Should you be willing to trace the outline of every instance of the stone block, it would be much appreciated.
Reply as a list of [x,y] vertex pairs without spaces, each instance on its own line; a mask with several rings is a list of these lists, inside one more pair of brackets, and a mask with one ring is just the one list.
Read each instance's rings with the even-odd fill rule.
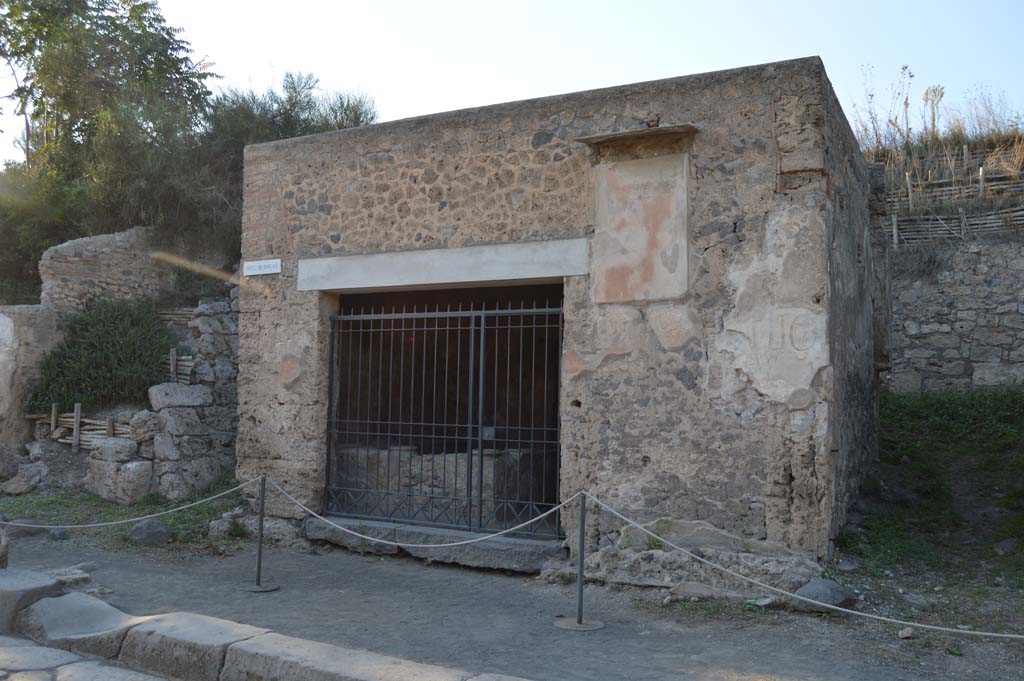
[[22,641],[22,645],[0,647],[0,668],[10,673],[19,672],[28,672],[38,670],[44,670],[81,661],[79,656],[67,651],[30,644],[26,641]]
[[190,489],[181,476],[175,473],[168,473],[160,476],[158,487],[158,493],[164,498],[173,501],[179,500],[187,497],[191,493]]
[[[395,554],[399,552],[399,548],[394,546],[372,542],[347,533],[311,515],[304,520],[303,531],[306,538],[310,540],[325,541],[361,553],[386,554]],[[367,536],[388,541],[395,541],[395,533],[396,525],[392,523],[341,518],[331,518],[331,522]]]
[[138,443],[133,439],[99,436],[93,439],[92,451],[90,456],[95,459],[112,462],[126,462],[136,458],[138,450]]
[[180,452],[173,437],[169,434],[165,433],[158,433],[153,440],[154,458],[159,461],[178,461],[181,457]]
[[132,415],[129,424],[132,430],[135,440],[140,443],[153,439],[157,433],[161,431],[161,423],[158,415],[148,410],[142,410]]
[[15,624],[17,631],[43,644],[85,654],[109,659],[117,657],[124,637],[130,628],[146,619],[128,615],[99,599],[80,592],[73,592],[62,596],[41,599],[18,614]]
[[176,436],[193,435],[200,435],[205,432],[205,428],[201,422],[195,408],[167,408],[158,413],[162,429],[165,433]]
[[31,463],[18,465],[16,474],[0,486],[0,491],[7,495],[16,496],[22,495],[32,491],[39,484],[49,471],[48,467],[42,462]]
[[1024,364],[988,363],[974,363],[972,381],[975,386],[1015,385],[1024,383]]
[[58,580],[50,574],[16,568],[8,568],[0,571],[0,633],[7,633],[12,632],[15,619],[18,612],[43,598],[57,595],[61,592]]
[[172,613],[153,617],[131,629],[125,637],[118,660],[134,668],[191,681],[218,681],[228,647],[232,644],[266,633],[265,629],[191,613]]
[[105,499],[121,503],[135,503],[151,491],[153,486],[153,462],[148,460],[137,460],[124,463],[119,463],[91,458],[89,462],[89,470],[85,480],[85,486],[87,490]]
[[[538,575],[548,560],[565,559],[565,549],[561,541],[547,541],[503,536],[485,541],[453,547],[435,548],[420,548],[405,545],[401,549],[415,557],[477,568],[498,569]],[[395,532],[395,541],[410,544],[437,544],[461,541],[472,536],[460,531],[405,525],[398,525]]]
[[468,678],[479,678],[460,670],[414,662],[366,651],[341,647],[272,633],[267,633],[230,646],[220,681],[396,681],[408,679],[421,679],[425,681],[463,681]]
[[97,661],[86,661],[66,665],[56,670],[55,675],[55,681],[165,681],[159,677],[157,677],[121,667]]
[[202,385],[187,385],[176,383],[164,383],[149,387],[148,393],[151,405],[156,412],[167,408],[182,407],[201,407],[211,405],[213,400],[209,387]]

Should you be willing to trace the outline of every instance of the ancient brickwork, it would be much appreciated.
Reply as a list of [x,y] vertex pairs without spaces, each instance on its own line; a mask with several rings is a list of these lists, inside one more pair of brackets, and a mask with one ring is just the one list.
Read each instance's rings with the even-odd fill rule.
[[48,249],[40,260],[39,269],[42,280],[41,304],[62,314],[81,310],[92,299],[103,297],[114,299],[155,298],[173,287],[173,269],[148,257],[151,247],[149,229],[135,228],[126,231],[76,239]]
[[[642,521],[663,517],[707,521],[749,539],[780,543],[813,556],[825,556],[856,468],[871,452],[869,421],[843,426],[843,443],[836,451],[835,402],[842,393],[844,414],[871,408],[870,378],[847,379],[868,369],[855,352],[873,353],[870,306],[868,264],[855,255],[868,223],[865,170],[818,59],[810,59],[474,109],[250,147],[246,154],[243,258],[282,258],[284,271],[243,292],[240,319],[239,478],[269,473],[313,507],[321,507],[325,475],[328,318],[338,307],[334,294],[296,290],[297,261],[302,258],[576,237],[590,238],[591,276],[566,277],[561,420],[561,494],[588,488]],[[833,372],[831,340],[841,334],[828,318],[852,309],[858,344],[839,372]],[[594,137],[640,131],[653,126],[690,130],[675,142],[603,146]],[[830,282],[831,237],[854,233],[846,249],[856,276],[839,291]],[[591,540],[612,546],[622,524],[598,515]],[[643,189],[640,208],[630,213],[625,184]],[[297,517],[303,513],[280,499],[271,499],[273,513]],[[624,219],[644,234],[623,236]],[[570,538],[575,520],[569,514],[562,519]]]
[[990,242],[968,242],[942,249],[902,250],[894,253],[893,353],[892,369],[887,376],[887,385],[897,391],[960,389],[1024,383],[1024,240],[1013,239]]

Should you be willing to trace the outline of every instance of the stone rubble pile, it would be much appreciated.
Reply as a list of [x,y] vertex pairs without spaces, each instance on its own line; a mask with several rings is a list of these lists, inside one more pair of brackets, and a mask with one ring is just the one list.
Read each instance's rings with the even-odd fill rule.
[[74,454],[69,447],[54,440],[64,435],[61,428],[51,433],[47,424],[38,424],[35,441],[26,445],[29,461],[17,461],[0,472],[0,492],[13,495],[29,493],[55,470],[61,471],[59,483],[63,488],[82,485],[90,492],[117,503],[132,503],[153,492],[168,500],[180,500],[208,487],[211,483],[234,472],[237,420],[238,288],[233,289],[228,299],[203,302],[196,307],[182,342],[195,356],[193,384],[163,383],[149,388],[149,409],[119,410],[113,416],[116,432],[130,433],[130,437],[91,437],[91,451]]

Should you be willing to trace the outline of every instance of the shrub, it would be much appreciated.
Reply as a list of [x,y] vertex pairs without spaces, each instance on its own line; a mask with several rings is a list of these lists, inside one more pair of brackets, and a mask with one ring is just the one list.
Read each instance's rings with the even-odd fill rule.
[[30,399],[30,411],[47,412],[51,403],[57,403],[63,411],[79,401],[85,407],[107,406],[119,403],[145,403],[149,386],[164,381],[163,361],[177,341],[158,318],[155,307],[150,301],[95,301],[67,324],[63,341],[46,355],[41,366],[41,378]]

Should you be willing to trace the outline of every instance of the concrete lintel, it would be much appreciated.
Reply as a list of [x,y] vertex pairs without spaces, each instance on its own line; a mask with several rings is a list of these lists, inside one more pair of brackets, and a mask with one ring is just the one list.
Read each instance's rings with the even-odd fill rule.
[[566,276],[585,275],[588,271],[588,241],[584,238],[484,245],[445,249],[436,249],[305,259],[298,261],[297,289],[301,291],[352,291],[369,292],[377,290],[452,287],[519,282],[557,281]]

